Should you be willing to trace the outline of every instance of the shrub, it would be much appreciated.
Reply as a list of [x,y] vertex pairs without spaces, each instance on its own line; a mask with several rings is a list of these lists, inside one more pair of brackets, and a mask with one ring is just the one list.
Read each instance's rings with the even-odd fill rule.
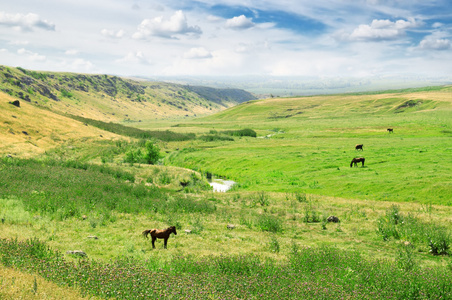
[[259,191],[261,192],[258,192],[256,197],[257,199],[257,200],[261,206],[268,206],[269,204],[269,200],[268,195],[263,191]]
[[219,141],[234,141],[234,139],[230,137],[225,136],[221,136],[216,134],[214,135],[204,135],[199,137],[199,139],[206,142]]
[[62,97],[70,98],[73,97],[73,93],[63,88],[60,90]]
[[307,198],[306,193],[295,192],[295,197],[297,201],[301,203],[306,202],[308,202]]
[[257,135],[257,134],[254,130],[250,129],[242,129],[240,130],[233,130],[225,131],[221,132],[227,135],[236,136],[245,136],[256,137]]
[[321,221],[321,216],[320,214],[313,205],[312,202],[307,202],[304,206],[304,214],[303,221],[307,223],[316,223]]
[[396,239],[400,239],[400,235],[398,229],[395,224],[390,221],[387,217],[383,216],[378,218],[377,223],[378,229],[378,233],[382,236],[383,240],[387,241],[388,240],[392,237]]
[[149,139],[145,144],[145,151],[143,155],[144,161],[148,164],[156,164],[157,162],[160,158],[160,148],[151,141]]
[[451,240],[450,233],[444,228],[437,228],[436,230],[432,230],[429,234],[428,239],[429,246],[430,248],[429,252],[434,255],[448,255],[449,253],[450,246]]
[[257,226],[263,231],[267,231],[276,233],[278,232],[282,232],[282,224],[281,220],[274,216],[265,214],[266,215],[260,215],[257,221]]

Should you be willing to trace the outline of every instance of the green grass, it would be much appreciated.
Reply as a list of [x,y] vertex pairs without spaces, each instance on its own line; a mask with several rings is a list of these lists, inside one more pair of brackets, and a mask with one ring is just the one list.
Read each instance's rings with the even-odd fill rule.
[[33,272],[54,282],[72,287],[76,286],[84,293],[106,298],[124,299],[177,298],[205,299],[207,297],[235,299],[274,299],[274,296],[285,299],[321,299],[333,297],[341,297],[351,299],[436,299],[452,297],[452,288],[449,269],[400,269],[396,263],[387,260],[369,261],[364,259],[355,251],[341,251],[334,248],[310,248],[294,249],[287,262],[276,264],[270,260],[261,260],[254,256],[207,257],[201,260],[177,256],[162,267],[157,268],[152,261],[138,261],[124,256],[108,263],[84,259],[74,262],[66,260],[60,253],[52,251],[43,242],[34,239],[21,242],[14,240],[0,240],[1,260],[3,265]]
[[[186,127],[221,130],[248,127],[256,131],[261,138],[244,137],[231,142],[214,141],[203,143],[196,141],[189,143],[187,149],[204,149],[200,151],[180,151],[168,156],[166,163],[209,172],[237,181],[239,190],[262,190],[280,192],[304,191],[310,193],[350,198],[429,203],[452,205],[452,184],[450,178],[452,171],[452,161],[448,159],[452,146],[450,131],[452,127],[450,88],[432,89],[432,93],[421,89],[412,91],[425,93],[421,95],[398,94],[394,95],[379,94],[373,95],[351,95],[278,99],[272,99],[243,104],[216,115],[185,123]],[[365,168],[350,168],[350,159],[361,156],[366,158]],[[355,144],[364,144],[364,151],[357,152],[354,148]],[[388,134],[386,128],[394,128],[394,134]],[[411,97],[417,97],[414,103]]]
[[16,197],[22,200],[27,210],[45,215],[58,216],[59,220],[71,217],[79,217],[95,212],[104,214],[108,221],[112,211],[138,214],[145,211],[158,212],[156,211],[177,212],[181,210],[187,212],[212,212],[216,209],[213,204],[198,202],[188,197],[182,197],[178,199],[169,198],[162,190],[154,186],[148,187],[143,184],[133,184],[134,176],[130,173],[105,166],[100,166],[69,161],[70,162],[25,160],[5,158],[0,163],[2,171],[0,175],[0,198]]
[[[22,160],[8,158],[1,161],[0,211],[2,234],[0,242],[0,260],[3,265],[34,274],[63,286],[77,287],[83,295],[122,299],[155,297],[160,298],[176,297],[203,298],[209,293],[215,297],[273,299],[276,292],[281,298],[320,299],[331,295],[353,299],[405,299],[450,297],[450,253],[432,253],[432,237],[436,236],[450,248],[451,239],[441,239],[450,233],[450,225],[444,223],[450,214],[450,209],[431,205],[400,204],[396,207],[384,202],[343,200],[300,193],[243,192],[231,194],[185,193],[148,186],[124,180],[115,170],[105,166],[52,161]],[[161,228],[170,225],[176,225],[179,235],[170,237],[168,250],[162,249],[162,241],[157,241],[157,249],[152,250],[150,242],[141,237],[141,230],[154,227]],[[382,218],[393,222],[400,235],[384,237],[377,221]],[[89,258],[80,260],[64,253],[72,249],[83,249]],[[340,224],[321,223],[326,217],[333,214],[340,218]],[[236,228],[232,230],[226,228],[226,224],[235,224]],[[86,237],[96,235],[98,240]],[[152,281],[156,285],[142,284]],[[429,233],[429,239],[424,238],[425,233]]]
[[[0,261],[3,266],[30,273],[67,287],[75,287],[84,295],[121,299],[182,298],[274,299],[278,298],[321,299],[336,297],[350,299],[426,299],[451,298],[451,192],[451,161],[447,159],[451,148],[450,87],[440,89],[404,91],[390,94],[342,95],[264,100],[241,105],[214,116],[180,123],[161,123],[157,129],[170,128],[178,133],[204,135],[251,129],[258,137],[243,136],[228,140],[214,139],[159,142],[166,165],[123,164],[124,152],[144,146],[142,141],[99,141],[73,147],[70,141],[36,159],[4,158],[0,160]],[[166,251],[159,239],[155,250],[140,234],[144,229],[163,228],[176,225],[178,236],[171,235]],[[238,184],[228,193],[207,192],[204,175],[208,172],[234,179]],[[350,160],[356,156],[365,156],[366,167],[350,168]],[[64,253],[76,249],[84,250],[89,256],[83,260]],[[325,220],[332,215],[339,217],[340,223],[329,223]],[[363,143],[365,151],[357,152],[353,145]],[[388,127],[394,128],[393,135],[386,132]],[[190,167],[194,172],[173,166]]]

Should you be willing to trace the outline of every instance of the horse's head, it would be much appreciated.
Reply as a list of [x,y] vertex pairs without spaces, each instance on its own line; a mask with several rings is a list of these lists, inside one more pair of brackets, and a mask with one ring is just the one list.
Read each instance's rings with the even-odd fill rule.
[[176,235],[177,235],[176,228],[175,226],[171,226],[170,229],[170,234],[171,232],[174,233]]

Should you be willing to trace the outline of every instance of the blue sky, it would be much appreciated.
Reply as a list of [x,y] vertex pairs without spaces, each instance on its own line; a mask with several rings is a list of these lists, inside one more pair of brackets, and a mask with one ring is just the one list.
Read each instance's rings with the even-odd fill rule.
[[53,0],[31,1],[3,1],[0,7],[0,64],[39,70],[102,73],[130,76],[146,76],[203,75],[222,76],[251,75],[345,77],[389,76],[452,77],[452,1],[448,0],[265,0],[258,1],[236,0],[211,1],[171,0],[162,1],[144,0]]

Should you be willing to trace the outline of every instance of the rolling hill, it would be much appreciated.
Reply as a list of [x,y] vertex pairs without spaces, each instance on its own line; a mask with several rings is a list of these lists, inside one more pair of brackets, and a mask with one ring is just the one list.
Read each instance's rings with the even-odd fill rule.
[[131,122],[145,120],[205,115],[217,112],[240,103],[255,99],[254,95],[245,91],[236,89],[216,89],[203,87],[189,86],[160,82],[140,81],[108,75],[92,75],[69,73],[39,72],[4,66],[0,66],[0,90],[14,97],[41,107],[45,107],[59,113],[76,115],[98,120],[112,122]]

